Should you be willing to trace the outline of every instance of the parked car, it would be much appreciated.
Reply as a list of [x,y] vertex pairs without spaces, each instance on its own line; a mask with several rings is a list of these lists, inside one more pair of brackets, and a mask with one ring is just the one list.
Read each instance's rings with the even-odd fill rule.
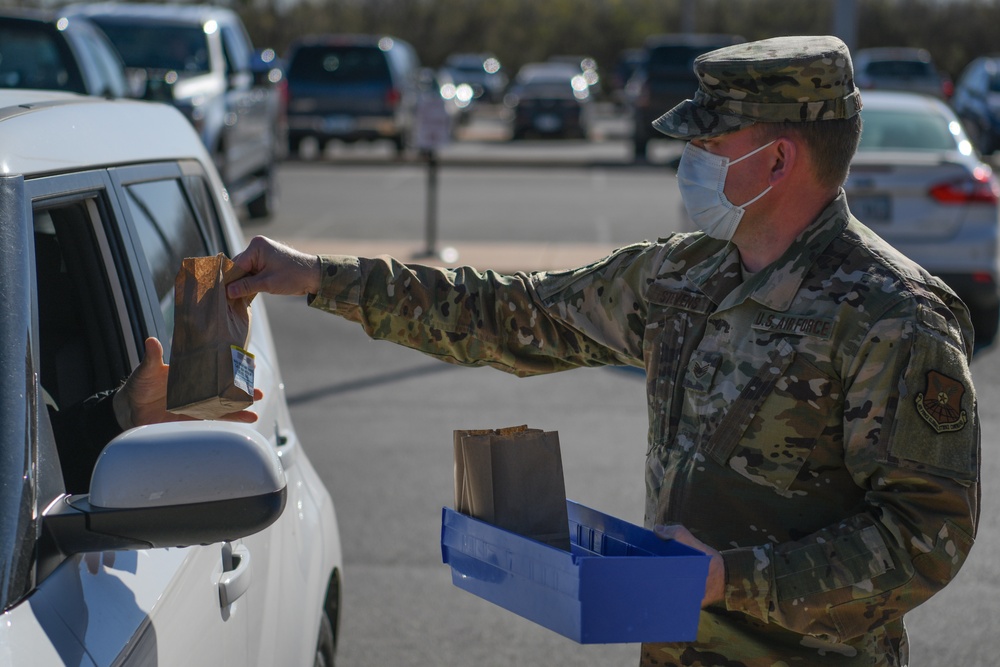
[[60,14],[39,10],[6,10],[0,11],[0,87],[67,91],[110,98],[126,97],[131,94],[123,63],[106,36],[86,18],[68,19]]
[[467,84],[472,88],[473,96],[473,101],[482,101],[490,103],[497,103],[501,102],[509,82],[500,62],[492,53],[456,53],[448,56],[443,66],[450,74],[456,85]]
[[863,89],[897,90],[920,93],[946,100],[952,96],[953,86],[950,77],[940,71],[934,63],[931,54],[926,49],[907,47],[879,47],[857,50],[852,57],[856,85]]
[[998,292],[998,201],[1000,186],[990,166],[980,160],[956,115],[944,102],[928,96],[899,92],[865,91],[862,112],[864,126],[861,143],[845,187],[852,213],[895,247],[949,284],[970,308],[978,347],[990,345],[995,339],[1000,318],[1000,296]]
[[305,37],[294,41],[288,49],[286,73],[288,96],[289,149],[292,154],[298,153],[302,141],[307,138],[316,139],[321,154],[330,140],[339,140],[344,142],[389,140],[393,145],[398,156],[404,154],[413,131],[415,110],[419,95],[419,60],[413,47],[404,41],[387,36],[334,34]]
[[145,79],[144,98],[172,103],[185,114],[210,152],[235,205],[245,207],[250,218],[267,218],[272,214],[277,195],[274,168],[281,151],[280,92],[278,86],[255,78],[252,66],[257,56],[243,23],[235,12],[224,8],[201,5],[180,5],[101,3],[76,5],[66,8],[67,15],[89,17],[106,33],[133,74]]
[[590,88],[579,68],[568,64],[547,62],[543,63],[528,63],[520,69],[504,100],[504,104],[511,119],[513,140],[531,136],[587,138],[590,124],[591,106]]
[[442,106],[450,122],[452,137],[457,126],[467,121],[467,114],[470,108],[472,96],[472,91],[468,84],[462,84],[456,85],[448,70],[442,68],[437,70],[427,67],[422,67],[418,74],[418,87],[422,96],[427,95],[440,97]]
[[598,65],[596,59],[590,56],[583,55],[561,54],[557,54],[549,57],[547,62],[552,63],[561,63],[571,65],[580,71],[576,72],[582,75],[590,88],[591,93],[591,97],[597,97],[600,90],[601,77],[598,71]]
[[959,78],[954,94],[950,101],[952,106],[962,120],[976,148],[984,155],[989,155],[1000,149],[1000,56],[983,56],[972,61],[965,69]]
[[652,122],[678,104],[692,97],[698,86],[698,82],[693,70],[693,64],[696,57],[706,52],[745,41],[741,36],[725,34],[667,34],[648,37],[644,45],[644,55],[627,85],[626,97],[633,119],[633,151],[636,160],[646,160],[649,141],[654,138],[667,139],[652,128]]
[[252,407],[259,419],[253,426],[219,421],[190,421],[143,426],[125,431],[92,457],[80,457],[87,488],[69,488],[59,459],[79,450],[78,438],[97,438],[96,427],[54,435],[52,419],[90,395],[115,388],[139,362],[145,336],[158,336],[169,359],[172,335],[174,277],[184,256],[232,255],[244,247],[239,224],[209,154],[183,115],[169,105],[132,100],[108,101],[55,91],[0,90],[0,233],[5,241],[0,246],[0,442],[0,501],[4,530],[0,532],[0,650],[5,665],[295,665],[334,664],[340,604],[342,557],[335,512],[330,495],[313,468],[291,422],[264,301],[254,301],[249,350],[255,357],[254,383],[264,394]]
[[626,87],[628,82],[644,60],[645,54],[644,49],[630,48],[620,52],[613,70],[612,70],[610,86],[612,99],[616,106],[623,108],[627,107]]

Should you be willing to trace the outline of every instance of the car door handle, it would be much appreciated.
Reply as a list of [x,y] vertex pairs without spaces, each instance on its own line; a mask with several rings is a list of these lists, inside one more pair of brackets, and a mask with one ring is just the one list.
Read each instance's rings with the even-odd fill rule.
[[275,422],[275,443],[278,455],[284,469],[289,469],[294,463],[298,449],[297,442],[292,442],[289,435]]
[[228,542],[223,545],[223,571],[218,581],[220,604],[224,609],[232,604],[248,590],[251,580],[252,571],[251,566],[250,552],[243,544],[234,547]]

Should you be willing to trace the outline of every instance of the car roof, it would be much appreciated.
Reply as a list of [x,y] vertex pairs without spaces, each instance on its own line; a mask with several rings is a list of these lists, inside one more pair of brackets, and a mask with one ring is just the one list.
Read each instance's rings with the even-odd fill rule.
[[52,23],[63,15],[47,9],[33,8],[2,8],[0,11],[0,18],[7,19],[14,19],[44,23]]
[[153,4],[119,3],[106,2],[69,5],[62,11],[67,14],[82,14],[90,16],[99,16],[103,18],[144,19],[160,22],[201,24],[209,20],[230,20],[236,15],[229,9],[207,5]]
[[648,36],[645,42],[646,49],[664,46],[686,45],[693,46],[716,45],[731,45],[744,42],[745,38],[740,35],[725,33],[667,33]]
[[918,61],[928,63],[932,62],[932,58],[930,54],[926,49],[914,47],[873,47],[856,51],[853,57],[854,63],[862,62],[888,60],[907,60]]
[[[290,47],[311,46],[385,46],[389,48],[396,43],[404,43],[404,41],[389,35],[381,34],[331,33],[324,33],[320,34],[310,34],[299,37],[293,40]],[[391,40],[388,43],[382,40]]]
[[0,92],[0,174],[27,176],[101,166],[173,159],[196,158],[207,164],[210,160],[203,145],[185,117],[171,105],[133,100],[106,100],[102,98],[61,92],[3,88]]

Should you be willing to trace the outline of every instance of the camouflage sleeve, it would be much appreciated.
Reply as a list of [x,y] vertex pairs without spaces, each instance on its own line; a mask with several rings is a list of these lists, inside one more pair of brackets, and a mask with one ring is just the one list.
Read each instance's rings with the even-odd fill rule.
[[907,305],[879,321],[851,356],[844,386],[844,463],[854,482],[865,489],[865,503],[858,513],[798,541],[725,550],[727,607],[804,634],[840,641],[866,633],[879,625],[896,620],[943,588],[957,573],[971,549],[978,521],[980,438],[976,399],[961,334],[950,310]]
[[501,275],[491,271],[480,272],[468,267],[443,269],[399,262],[389,257],[363,258],[340,256],[321,256],[323,279],[319,293],[310,301],[311,305],[359,323],[371,337],[395,342],[451,363],[475,366],[487,365],[522,376],[556,371],[583,366],[642,364],[641,340],[603,305],[618,294],[631,294],[630,282],[640,270],[630,261],[639,251],[621,251],[604,260],[572,272]]

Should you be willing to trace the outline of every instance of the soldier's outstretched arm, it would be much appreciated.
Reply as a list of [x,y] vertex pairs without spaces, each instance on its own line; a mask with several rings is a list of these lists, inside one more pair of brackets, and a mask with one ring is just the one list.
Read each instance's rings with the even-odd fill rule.
[[227,294],[230,299],[249,297],[261,292],[273,294],[299,296],[317,293],[320,283],[320,259],[315,255],[310,255],[263,236],[256,236],[250,242],[245,250],[234,257],[233,262],[248,275],[233,281],[227,287]]

